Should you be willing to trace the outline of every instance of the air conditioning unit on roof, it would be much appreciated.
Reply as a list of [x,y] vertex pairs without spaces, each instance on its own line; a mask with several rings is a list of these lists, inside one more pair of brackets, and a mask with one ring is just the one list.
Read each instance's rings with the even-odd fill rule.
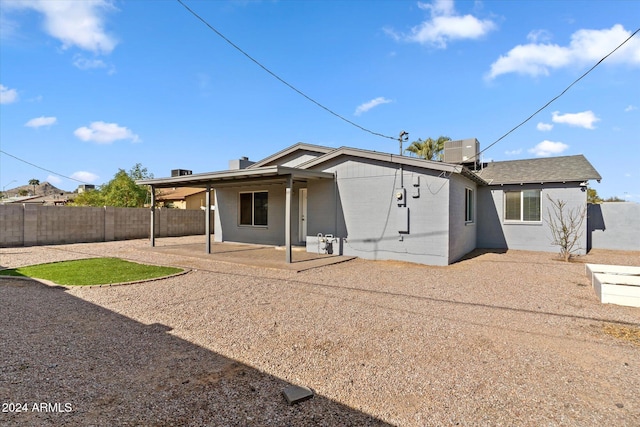
[[480,161],[479,156],[479,141],[474,138],[469,138],[469,139],[450,141],[445,142],[443,161],[447,163],[466,164],[474,164]]

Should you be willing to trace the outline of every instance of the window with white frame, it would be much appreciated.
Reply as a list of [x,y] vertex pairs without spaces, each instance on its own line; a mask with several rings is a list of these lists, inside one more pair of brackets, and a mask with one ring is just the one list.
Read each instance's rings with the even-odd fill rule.
[[541,190],[522,190],[520,191],[505,191],[505,202],[504,217],[505,221],[536,222],[541,221]]
[[465,188],[465,222],[469,223],[474,221],[474,193],[473,189],[469,188]]
[[253,192],[240,192],[239,197],[240,213],[239,224],[249,226],[267,226],[268,212],[268,192],[264,191],[257,191]]

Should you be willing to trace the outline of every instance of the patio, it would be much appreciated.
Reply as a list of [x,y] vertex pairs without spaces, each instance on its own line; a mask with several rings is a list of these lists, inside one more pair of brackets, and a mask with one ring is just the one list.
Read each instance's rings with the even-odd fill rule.
[[210,253],[206,253],[206,243],[168,244],[162,245],[163,239],[158,239],[158,245],[146,248],[148,251],[161,254],[170,254],[241,265],[299,272],[352,260],[357,257],[322,254],[309,252],[303,247],[292,247],[292,258],[291,263],[287,263],[284,256],[285,248],[265,245],[223,242],[211,242]]

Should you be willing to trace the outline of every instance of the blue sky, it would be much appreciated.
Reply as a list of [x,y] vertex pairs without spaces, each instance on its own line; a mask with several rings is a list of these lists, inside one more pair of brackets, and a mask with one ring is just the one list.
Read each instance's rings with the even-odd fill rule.
[[[87,183],[101,184],[110,180],[119,168],[128,169],[140,162],[157,177],[169,176],[171,169],[191,169],[194,173],[228,169],[228,160],[246,156],[255,161],[298,142],[340,147],[345,146],[397,153],[398,141],[369,134],[324,111],[275,79],[213,32],[176,1],[1,1],[0,30],[0,150],[44,168]],[[412,140],[447,135],[453,139],[478,138],[483,150],[554,97],[640,27],[640,1],[389,1],[183,1],[196,13],[268,69],[326,107],[365,128],[395,138],[404,129]],[[602,183],[590,182],[602,197],[616,196],[640,203],[640,38],[638,34],[553,104],[484,153],[485,162],[583,153],[603,176]],[[0,187],[13,188],[35,178],[72,191],[79,184],[0,154]]]

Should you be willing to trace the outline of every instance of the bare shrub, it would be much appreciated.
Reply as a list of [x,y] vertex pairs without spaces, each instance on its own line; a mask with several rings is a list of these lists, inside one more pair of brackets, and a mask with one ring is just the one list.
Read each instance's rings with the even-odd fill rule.
[[586,215],[586,207],[569,209],[566,201],[560,199],[554,200],[548,195],[546,196],[551,203],[553,208],[547,208],[548,216],[545,221],[550,227],[552,234],[552,244],[560,247],[560,254],[563,259],[568,262],[571,258],[573,254],[581,248],[579,242],[584,230],[583,226]]

